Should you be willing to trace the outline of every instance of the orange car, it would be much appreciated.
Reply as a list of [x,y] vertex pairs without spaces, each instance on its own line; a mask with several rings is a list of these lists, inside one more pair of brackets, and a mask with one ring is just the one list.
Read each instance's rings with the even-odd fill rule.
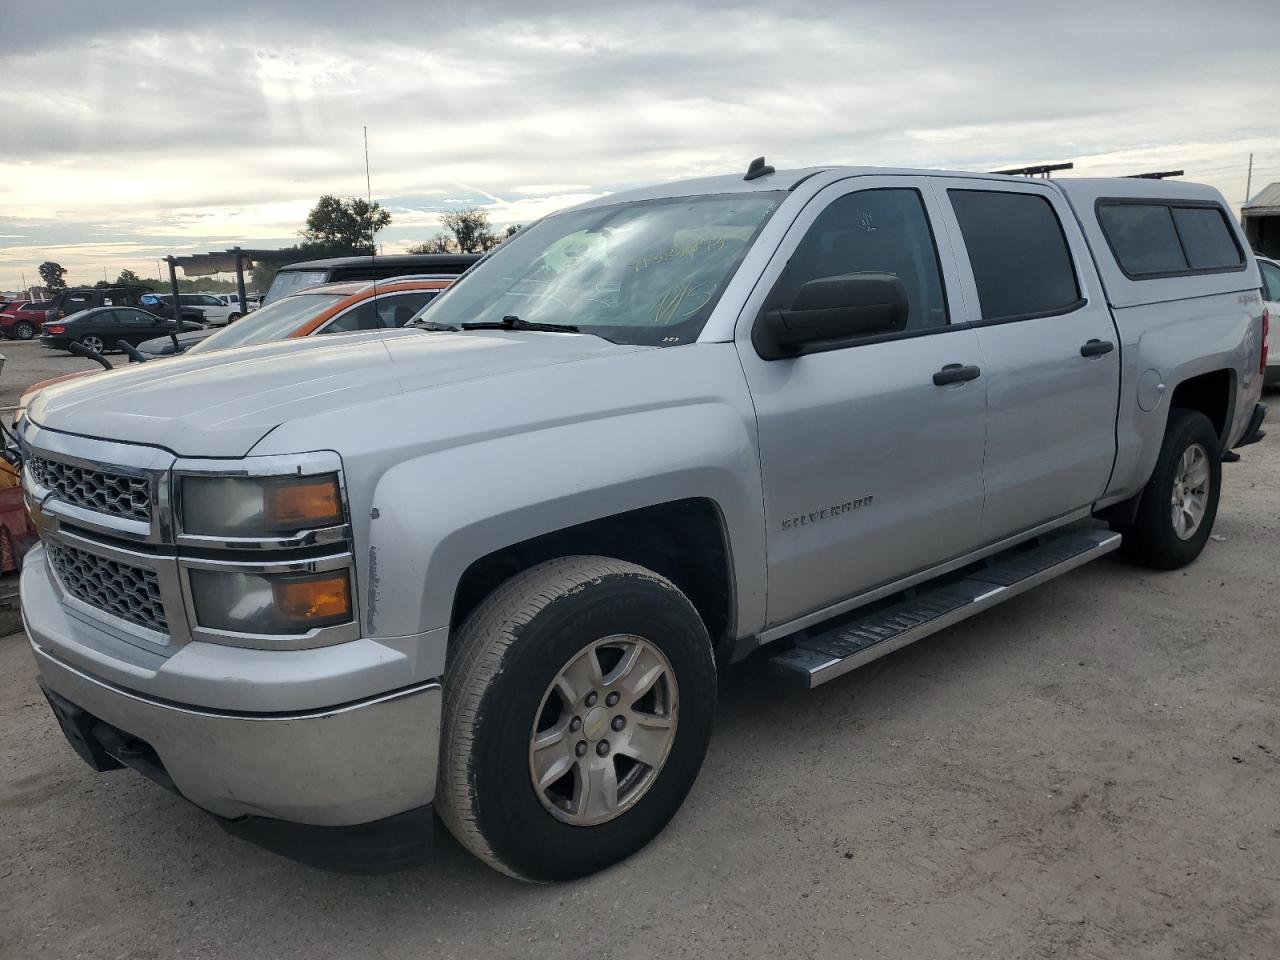
[[[185,352],[205,352],[311,335],[394,328],[402,326],[452,281],[454,277],[422,276],[373,281],[349,281],[317,285],[278,300],[222,328],[188,332],[177,337]],[[19,400],[18,411],[25,409],[36,392],[48,386],[101,372],[95,369],[68,374],[42,381],[29,387]],[[138,351],[149,358],[171,355],[175,352],[172,338],[164,337],[142,343]]]

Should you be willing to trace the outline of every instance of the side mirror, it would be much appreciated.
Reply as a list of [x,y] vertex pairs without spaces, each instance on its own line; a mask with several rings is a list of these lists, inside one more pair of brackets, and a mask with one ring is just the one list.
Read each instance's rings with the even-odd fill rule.
[[909,313],[909,303],[905,286],[898,276],[882,273],[856,273],[811,280],[802,285],[790,307],[771,311],[762,316],[753,331],[752,341],[762,359],[772,360],[835,349],[862,338],[899,332],[905,329]]

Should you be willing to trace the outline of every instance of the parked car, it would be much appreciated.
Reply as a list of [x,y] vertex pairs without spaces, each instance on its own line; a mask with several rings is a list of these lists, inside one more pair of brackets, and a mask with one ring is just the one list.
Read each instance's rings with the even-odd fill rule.
[[[211,326],[223,326],[239,318],[244,311],[232,306],[221,298],[211,294],[179,294],[181,307],[199,310],[203,321]],[[172,294],[161,295],[165,304],[171,304]]]
[[[71,343],[78,343],[101,354],[117,349],[117,343],[123,341],[135,346],[144,341],[174,330],[174,322],[137,307],[98,307],[79,312],[62,320],[44,322],[41,330],[40,345],[48,349],[67,350]],[[180,330],[202,329],[203,325],[183,320]]]
[[241,305],[238,292],[214,294],[223,304],[231,308],[231,313],[238,317],[257,308],[261,298],[252,294],[246,294],[246,305]]
[[[151,294],[143,297],[140,304],[142,308],[159,316],[169,319],[173,318],[172,294]],[[206,325],[206,319],[203,307],[181,301],[180,306],[181,320]]]
[[145,306],[146,299],[155,295],[149,286],[134,284],[119,284],[106,287],[87,287],[69,288],[56,294],[46,305],[46,315],[41,320],[58,320],[84,310],[105,306]]
[[21,340],[29,340],[34,337],[47,316],[48,301],[27,301],[15,300],[0,308],[0,330],[6,338]]
[[[1280,323],[1280,262],[1259,256],[1257,260],[1261,276],[1264,302],[1270,319]],[[1265,381],[1266,387],[1280,385],[1280,351],[1274,354],[1268,354]]]
[[322,283],[345,281],[373,281],[408,275],[428,275],[451,277],[459,275],[480,259],[480,254],[404,254],[372,257],[368,256],[341,257],[300,262],[281,267],[261,303],[265,306],[283,297]]
[[[225,349],[292,337],[376,329],[390,329],[404,325],[426,304],[453,281],[448,277],[398,278],[376,282],[350,282],[319,285],[270,304],[224,329],[195,331],[178,335],[183,351]],[[176,352],[171,337],[161,337],[141,344],[140,351],[149,356],[169,356]]]
[[40,391],[20,424],[26,494],[44,541],[26,560],[20,599],[42,686],[71,745],[97,771],[132,765],[218,818],[229,830],[352,870],[422,857],[433,809],[467,849],[508,875],[547,882],[580,876],[620,861],[653,838],[680,807],[703,762],[715,713],[718,668],[764,648],[780,681],[809,689],[1117,549],[1152,569],[1178,569],[1199,556],[1215,524],[1223,452],[1260,437],[1267,334],[1258,269],[1222,196],[1210,187],[1165,180],[1036,180],[977,174],[846,168],[775,171],[758,160],[747,173],[617,193],[547,217],[524,229],[432,303],[412,328],[277,342],[150,363]]

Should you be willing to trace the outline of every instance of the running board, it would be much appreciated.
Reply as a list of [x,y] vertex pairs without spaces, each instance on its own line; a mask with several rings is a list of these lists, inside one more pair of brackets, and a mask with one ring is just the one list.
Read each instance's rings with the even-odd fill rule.
[[917,594],[874,613],[822,633],[801,636],[794,647],[769,659],[774,671],[788,681],[808,690],[1000,603],[1119,548],[1122,535],[1101,529],[1090,529],[1051,539],[1032,548],[1005,554],[961,579]]

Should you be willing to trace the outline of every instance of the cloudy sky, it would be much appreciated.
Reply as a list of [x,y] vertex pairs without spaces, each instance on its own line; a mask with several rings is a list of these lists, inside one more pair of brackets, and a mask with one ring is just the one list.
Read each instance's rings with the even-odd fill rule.
[[164,254],[293,243],[309,206],[322,194],[364,195],[362,127],[368,126],[373,194],[394,213],[394,225],[378,237],[386,253],[434,234],[440,212],[461,205],[485,205],[496,223],[522,222],[589,196],[653,181],[738,170],[762,152],[777,166],[841,163],[984,169],[1074,159],[1077,173],[1108,175],[1177,168],[1220,188],[1234,206],[1244,200],[1247,157],[1254,152],[1254,189],[1280,178],[1280,8],[1276,0],[1023,3],[943,0],[788,4],[736,2],[614,4],[560,0],[553,4],[224,0],[209,4],[0,0],[0,289],[15,289],[47,258],[69,267],[69,281],[89,283],[127,267],[150,276]]

